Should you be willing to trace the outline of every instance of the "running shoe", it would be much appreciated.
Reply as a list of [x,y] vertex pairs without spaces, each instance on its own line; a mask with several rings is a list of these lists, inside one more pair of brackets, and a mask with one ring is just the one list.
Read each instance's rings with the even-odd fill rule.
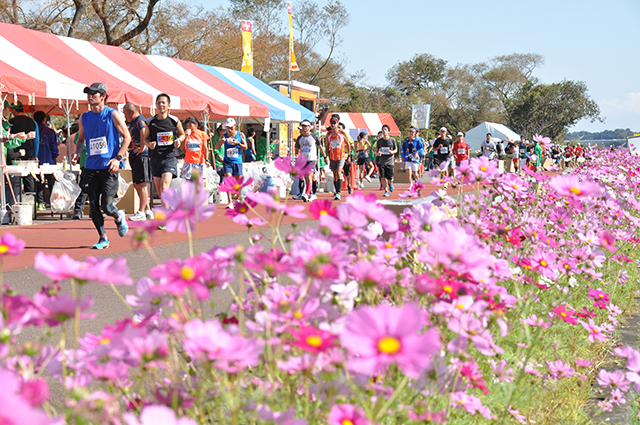
[[389,195],[389,191],[385,191],[383,195],[383,197],[388,197]]
[[40,211],[46,211],[46,207],[44,203],[40,203],[39,205],[38,203],[37,210]]
[[309,202],[309,200],[306,194],[303,194],[301,197],[301,199],[305,202]]
[[348,186],[348,193],[351,194],[353,193],[353,190],[351,186]]
[[125,214],[123,210],[119,210],[119,214],[120,220],[116,222],[118,230],[119,237],[123,237],[127,234],[128,230],[128,225],[126,221]]
[[129,220],[132,221],[146,221],[147,219],[145,213],[142,211],[138,211],[133,215],[129,217]]
[[297,200],[301,200],[303,195],[301,194],[296,194],[298,195],[294,195],[292,198],[292,199]]
[[92,249],[105,249],[109,247],[109,240],[105,237],[107,236],[104,236],[99,239],[98,243],[94,244],[92,247]]
[[390,183],[389,186],[389,191],[392,192],[394,191],[394,185]]
[[229,202],[231,203],[227,204],[226,208],[228,209],[232,209],[234,208],[234,204],[233,202]]
[[365,179],[366,180],[370,183],[372,182],[371,178],[368,176],[366,176]]
[[309,197],[309,202],[311,202],[317,199],[317,195],[315,194],[311,194]]
[[153,210],[147,210],[146,212],[145,210],[146,219],[149,220],[154,220],[154,215],[152,211]]
[[381,184],[379,191],[380,189],[381,191],[385,189],[384,188]]
[[166,226],[164,225],[160,225],[156,228],[159,230],[166,230]]
[[340,193],[336,193],[334,197],[334,200],[339,200],[341,199],[341,195]]

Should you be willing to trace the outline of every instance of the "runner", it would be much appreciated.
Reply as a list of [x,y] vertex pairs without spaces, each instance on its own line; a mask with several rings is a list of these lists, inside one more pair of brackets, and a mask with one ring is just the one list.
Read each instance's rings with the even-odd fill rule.
[[[107,215],[113,217],[118,228],[119,237],[124,237],[128,230],[124,212],[117,209],[113,202],[118,190],[120,162],[127,151],[131,138],[122,115],[112,108],[106,106],[107,92],[107,86],[102,83],[94,83],[90,86],[84,88],[91,111],[82,114],[79,124],[78,141],[72,163],[76,164],[80,154],[87,142],[87,157],[84,170],[83,190],[88,193],[90,204],[90,214],[94,224],[100,236],[99,242],[93,245],[93,249],[104,249],[109,247],[109,242],[104,227],[104,218],[99,208]],[[119,135],[122,136],[123,142],[119,146]]]
[[200,178],[199,182],[202,182],[205,174],[205,164],[209,164],[207,159],[208,155],[207,144],[209,137],[204,131],[199,130],[200,121],[195,117],[191,116],[185,120],[186,132],[185,130],[186,140],[184,145],[185,149],[185,157],[183,166],[180,175],[181,179],[192,180],[194,171]]
[[[238,180],[243,174],[243,165],[241,149],[247,149],[246,137],[243,133],[237,130],[236,122],[234,118],[228,117],[225,123],[226,131],[220,138],[216,146],[217,149],[224,145],[224,152],[223,169],[225,178],[233,175]],[[230,196],[227,208],[233,208],[233,197]]]
[[256,132],[252,127],[247,130],[246,140],[247,144],[247,148],[244,152],[244,163],[250,163],[256,161],[256,142],[255,140]]
[[402,147],[402,156],[408,174],[410,186],[421,178],[419,175],[421,160],[424,155],[424,147],[422,141],[416,137],[417,132],[415,127],[411,126],[408,131],[409,137],[405,138]]
[[518,149],[520,156],[520,167],[519,171],[522,172],[522,171],[526,165],[526,163],[528,159],[528,148],[525,137],[521,135],[520,145],[519,143]]
[[382,137],[377,141],[376,156],[378,157],[379,173],[382,185],[385,191],[383,195],[384,197],[388,197],[390,192],[394,191],[393,181],[394,177],[394,156],[398,151],[398,147],[394,138],[389,136],[390,128],[387,124],[382,126]]
[[465,140],[465,132],[457,132],[457,140],[453,146],[453,150],[455,158],[455,165],[460,167],[461,162],[465,160],[469,160],[470,153],[470,149],[468,144]]
[[515,141],[509,141],[508,139],[508,153],[510,153],[512,157],[512,161],[514,173],[518,173],[519,169],[520,160],[519,159],[519,147],[516,143]]
[[337,200],[341,199],[341,190],[343,178],[343,170],[347,153],[348,145],[348,140],[339,126],[339,117],[335,113],[330,120],[330,128],[326,137],[326,144],[329,150],[330,168],[334,175],[334,199]]
[[123,112],[126,120],[129,125],[129,130],[131,137],[131,143],[129,147],[129,161],[131,168],[133,185],[140,199],[140,203],[139,210],[132,216],[128,218],[132,221],[142,221],[154,219],[153,213],[150,207],[150,185],[152,178],[151,171],[151,167],[148,148],[144,145],[143,141],[148,139],[149,130],[143,115],[139,113],[137,107],[131,103],[127,103],[123,108]]
[[170,185],[173,178],[177,178],[177,158],[179,155],[179,149],[186,137],[181,123],[179,119],[169,114],[171,103],[169,95],[162,93],[156,96],[156,104],[157,114],[148,120],[149,136],[148,141],[145,142],[150,149],[150,153],[152,174],[157,193],[160,198],[163,205],[167,206],[162,199],[162,194]]
[[435,155],[435,162],[434,164],[436,168],[442,167],[442,164],[446,164],[444,168],[445,169],[440,171],[447,176],[450,176],[449,153],[451,147],[451,143],[447,136],[448,131],[445,127],[441,127],[439,137],[435,139],[433,148]]
[[370,177],[374,170],[371,161],[369,151],[371,144],[367,138],[367,133],[361,131],[358,136],[357,147],[357,160],[359,183],[360,187],[364,187],[364,179],[371,183],[371,179]]
[[496,146],[492,139],[492,135],[491,133],[487,133],[486,138],[487,139],[482,142],[482,148],[483,156],[487,157],[490,161],[491,160],[495,159],[496,155]]
[[[311,132],[311,123],[307,120],[303,120],[300,125],[300,130],[301,134],[296,140],[295,147],[297,156],[305,155],[307,164],[313,164],[315,170],[318,157],[317,152],[319,148],[321,156],[326,158],[326,153],[321,145],[320,140],[316,134]],[[306,187],[305,192],[301,194],[301,198],[306,202],[310,202],[317,199],[317,190],[318,184],[315,173],[315,171],[304,177],[305,187]]]
[[339,126],[348,141],[347,152],[345,158],[345,164],[343,168],[344,177],[347,183],[348,193],[351,194],[353,193],[353,189],[351,183],[351,173],[352,165],[354,157],[354,149],[355,143],[351,136],[346,132],[346,127],[344,123],[340,122]]

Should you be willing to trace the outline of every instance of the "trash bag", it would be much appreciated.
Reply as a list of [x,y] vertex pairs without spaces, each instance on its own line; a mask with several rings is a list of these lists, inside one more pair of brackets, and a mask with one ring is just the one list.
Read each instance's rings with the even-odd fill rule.
[[220,183],[220,177],[216,170],[212,167],[208,167],[206,168],[206,172],[207,180],[206,178],[207,185],[207,189],[210,193],[214,192],[212,191],[217,188],[217,187]]
[[112,201],[115,206],[125,195],[127,191],[132,184],[131,182],[126,182],[126,181],[120,174],[119,179],[119,187],[118,189],[116,198]]
[[75,206],[75,202],[81,191],[81,187],[77,184],[75,174],[69,171],[56,171],[54,174],[56,181],[53,187],[50,200],[51,208],[53,213],[62,213],[71,212]]

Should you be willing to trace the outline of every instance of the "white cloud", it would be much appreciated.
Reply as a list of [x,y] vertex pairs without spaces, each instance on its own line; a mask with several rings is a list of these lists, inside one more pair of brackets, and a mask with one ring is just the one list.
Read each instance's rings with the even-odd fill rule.
[[606,99],[599,102],[603,112],[606,114],[608,111],[613,112],[631,112],[640,113],[640,92],[631,92],[627,94],[626,99]]

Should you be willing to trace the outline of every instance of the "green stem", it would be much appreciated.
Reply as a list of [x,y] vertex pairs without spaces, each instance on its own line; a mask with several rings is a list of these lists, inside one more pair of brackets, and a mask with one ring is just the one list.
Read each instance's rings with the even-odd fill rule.
[[115,293],[118,297],[125,305],[131,311],[133,310],[132,306],[129,305],[113,283],[110,283],[110,286]]
[[380,418],[389,408],[394,401],[398,396],[401,390],[405,387],[409,380],[409,377],[405,375],[399,385],[395,389],[392,395],[380,409],[374,413],[374,417],[372,421],[376,424]]

